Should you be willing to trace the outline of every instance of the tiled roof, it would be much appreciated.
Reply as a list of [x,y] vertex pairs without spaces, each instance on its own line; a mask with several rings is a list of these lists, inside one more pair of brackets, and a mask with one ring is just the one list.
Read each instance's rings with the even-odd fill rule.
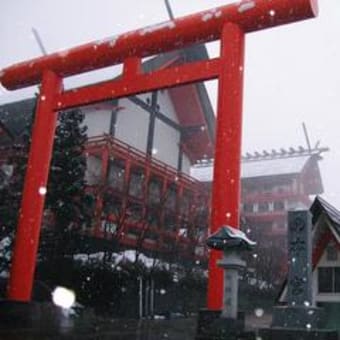
[[[311,157],[310,155],[302,155],[304,156],[287,157],[283,158],[271,159],[263,159],[248,161],[243,161],[241,165],[241,176],[243,179],[250,178],[271,176],[278,175],[288,175],[301,173],[303,169],[307,162]],[[213,165],[210,164],[206,166],[201,166],[193,167],[191,172],[191,176],[199,180],[204,182],[208,182],[212,181],[213,169]]]
[[326,200],[319,196],[317,196],[314,201],[310,209],[311,212],[313,216],[313,223],[314,225],[322,213],[326,214],[332,224],[334,230],[340,238],[340,211],[326,201]]

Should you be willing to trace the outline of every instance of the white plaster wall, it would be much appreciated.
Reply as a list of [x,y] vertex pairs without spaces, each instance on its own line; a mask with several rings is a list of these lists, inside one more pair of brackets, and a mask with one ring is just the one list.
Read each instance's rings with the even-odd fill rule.
[[87,109],[89,110],[83,110],[84,114],[85,114],[84,125],[87,125],[88,128],[87,133],[88,137],[97,136],[103,135],[105,132],[105,134],[109,134],[110,130],[111,116],[111,111],[109,110],[93,110]]
[[[147,138],[149,123],[149,113],[126,98],[121,98],[118,104],[123,109],[118,111],[116,124],[115,137],[137,149],[145,153],[147,144]],[[178,131],[156,118],[155,128],[154,145],[155,153],[153,157],[177,169],[180,135]],[[84,124],[88,125],[88,137],[97,136],[110,133],[111,115],[111,110],[98,110],[94,111],[89,108],[84,110],[85,116]],[[157,102],[160,107],[160,112],[178,124],[178,119],[168,91],[158,91],[158,100]],[[191,164],[188,157],[184,155],[182,164],[184,173],[190,174],[190,168]],[[151,104],[151,93],[137,95],[143,101],[149,98]]]
[[160,107],[160,112],[175,122],[178,123],[179,121],[171,99],[169,95],[169,91],[167,90],[160,90],[162,91],[158,91],[158,100],[157,102]]
[[153,157],[177,169],[178,156],[179,152],[180,133],[171,127],[167,125],[158,119],[157,119],[155,124],[154,147],[155,151],[156,151],[153,155]]
[[340,293],[318,293],[318,273],[317,268],[322,267],[340,267],[340,253],[338,250],[338,257],[337,261],[327,261],[327,256],[325,251],[321,258],[317,267],[313,272],[313,285],[315,300],[317,302],[340,302]]
[[188,175],[190,175],[191,163],[188,157],[184,154],[183,156],[182,165],[182,172]]
[[[158,91],[158,103],[160,106],[160,112],[161,112],[173,121],[177,123],[179,123],[178,117],[176,112],[168,90]],[[186,173],[186,174],[190,175],[190,168],[192,164],[191,163],[188,157],[184,154],[183,157],[182,168],[182,172]],[[176,144],[177,148],[176,152],[175,153],[178,157],[179,147],[179,133],[176,131],[177,132],[172,135],[178,134],[178,139],[176,136],[175,138],[177,142]],[[177,162],[178,158],[177,157],[176,160],[172,160],[176,165],[174,166],[177,170]]]
[[119,111],[117,117],[115,137],[124,142],[138,149],[143,152],[146,152],[147,141],[147,137],[149,122],[149,114],[144,110],[127,99],[124,98],[119,100],[119,106],[123,107],[123,109]]

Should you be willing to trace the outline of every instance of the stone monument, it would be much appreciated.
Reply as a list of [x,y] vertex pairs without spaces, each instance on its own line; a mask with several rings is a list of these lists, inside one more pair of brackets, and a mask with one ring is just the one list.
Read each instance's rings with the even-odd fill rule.
[[331,331],[322,329],[324,322],[322,309],[316,307],[313,299],[312,282],[312,227],[310,211],[301,210],[297,211],[288,211],[288,274],[286,287],[287,297],[287,305],[275,307],[273,311],[273,318],[271,328],[260,330],[260,338],[264,340],[276,339],[277,340],[292,340],[299,339],[303,340],[320,339],[337,339],[337,335]]

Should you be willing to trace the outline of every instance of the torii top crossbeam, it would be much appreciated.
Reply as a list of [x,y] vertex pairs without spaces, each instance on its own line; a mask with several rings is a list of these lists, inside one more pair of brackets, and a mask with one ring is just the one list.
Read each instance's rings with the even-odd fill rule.
[[92,42],[64,51],[23,62],[2,70],[0,80],[3,86],[10,90],[21,88],[40,83],[42,79],[42,74],[45,69],[51,70],[61,77],[65,77],[109,66],[123,62],[127,57],[144,57],[163,52],[184,47],[196,43],[203,43],[216,40],[220,38],[223,26],[227,22],[235,23],[246,33],[257,31],[306,19],[316,16],[318,11],[317,0],[247,0],[232,4],[169,21],[105,39]]
[[[79,105],[83,105],[100,101],[203,80],[218,78],[218,104],[214,169],[210,229],[211,234],[223,225],[239,226],[242,108],[244,61],[245,33],[252,32],[314,17],[318,14],[317,0],[244,0],[237,3],[217,8],[91,43],[14,65],[0,71],[0,81],[4,87],[11,90],[41,83],[24,188],[21,209],[12,262],[8,293],[10,299],[29,302],[31,294],[45,197],[38,192],[41,187],[46,188],[58,111]],[[141,58],[195,44],[208,42],[221,39],[220,57],[214,59],[188,63],[145,74],[141,72]],[[66,77],[120,63],[124,65],[122,78],[83,87],[73,90],[63,91],[62,80]],[[221,309],[223,297],[223,272],[215,265],[220,253],[213,250],[210,254],[209,264],[208,309]]]

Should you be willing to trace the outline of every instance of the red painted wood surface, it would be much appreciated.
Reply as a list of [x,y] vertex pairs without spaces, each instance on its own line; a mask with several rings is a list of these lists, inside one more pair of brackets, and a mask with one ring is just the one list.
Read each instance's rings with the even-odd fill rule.
[[44,204],[53,145],[56,125],[57,121],[57,113],[53,111],[53,99],[61,90],[61,79],[49,70],[44,73],[32,134],[32,139],[24,185],[19,222],[16,234],[8,288],[8,298],[19,301],[30,301],[35,268],[37,251],[39,243],[40,229]]
[[[240,178],[241,156],[242,112],[243,78],[244,56],[244,44],[245,36],[241,28],[234,24],[228,22],[223,29],[221,44],[221,72],[219,78],[217,124],[216,139],[212,194],[212,207],[210,233],[216,232],[221,226],[226,225],[239,228],[240,206]],[[217,266],[217,260],[221,258],[222,252],[212,250],[210,253],[209,264],[208,299],[208,308],[214,310],[222,309],[223,293],[223,270]]]
[[316,16],[318,11],[316,0],[246,0],[173,20],[98,41],[91,42],[68,50],[23,62],[2,70],[0,78],[2,85],[8,89],[14,89],[40,83],[45,69],[53,70],[60,77],[65,77],[109,66],[123,62],[128,57],[144,57],[184,47],[197,43],[202,43],[219,39],[225,22],[231,22],[237,24],[246,33],[286,24],[310,18]]

